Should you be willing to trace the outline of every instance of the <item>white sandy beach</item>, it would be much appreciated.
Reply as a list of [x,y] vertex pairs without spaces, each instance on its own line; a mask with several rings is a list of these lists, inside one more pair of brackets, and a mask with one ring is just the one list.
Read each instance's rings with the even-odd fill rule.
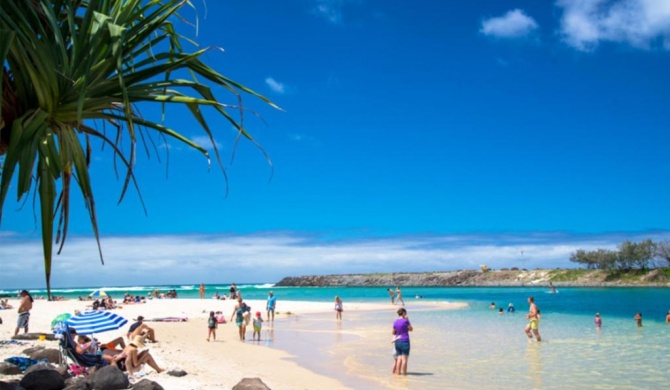
[[[164,317],[188,317],[188,322],[146,322],[156,330],[157,343],[147,345],[160,366],[167,369],[181,368],[189,374],[181,378],[169,376],[165,373],[158,374],[147,367],[143,370],[149,373],[146,377],[159,383],[166,389],[230,389],[243,378],[260,377],[271,389],[344,389],[349,388],[332,378],[316,374],[290,361],[287,353],[251,342],[252,326],[247,327],[247,342],[239,341],[237,329],[234,323],[219,324],[216,342],[207,342],[207,318],[210,311],[222,311],[229,322],[235,302],[230,300],[196,299],[165,299],[149,301],[145,304],[126,305],[114,311],[130,321],[120,330],[97,334],[97,338],[104,342],[125,334],[133,320],[141,315],[148,319]],[[36,299],[31,315],[29,332],[51,333],[49,324],[58,314],[84,310],[89,303],[74,300],[51,302]],[[288,316],[299,316],[311,313],[330,312],[334,309],[331,302],[280,301],[276,304],[278,313],[274,325],[264,322],[264,331],[272,327],[279,328]],[[3,323],[0,327],[0,340],[10,339],[13,335],[18,314],[15,309],[0,311]],[[48,348],[57,348],[57,341],[28,341],[28,345],[18,346],[0,346],[0,357],[21,356],[21,351],[32,345],[43,345]],[[347,303],[346,311],[360,311],[389,309],[387,304]],[[261,311],[265,318],[265,301],[247,300],[253,312]],[[13,299],[9,302],[16,308],[20,301]]]

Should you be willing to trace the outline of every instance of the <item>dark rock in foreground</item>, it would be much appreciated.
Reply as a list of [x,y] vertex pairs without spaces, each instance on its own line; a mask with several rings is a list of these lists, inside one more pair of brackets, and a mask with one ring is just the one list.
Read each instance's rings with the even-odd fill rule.
[[50,369],[42,369],[33,371],[25,375],[20,382],[21,387],[26,390],[62,390],[65,386],[64,380],[57,371]]
[[33,359],[39,360],[46,359],[50,363],[58,364],[60,361],[60,352],[58,349],[48,348],[40,349],[32,353],[30,356]]
[[164,390],[164,388],[159,384],[155,382],[148,379],[142,379],[134,385],[132,387],[133,390]]
[[0,362],[0,375],[17,375],[22,374],[22,373],[21,369],[17,366],[13,364],[6,362]]
[[19,334],[12,337],[12,339],[17,340],[38,340],[42,335],[46,337],[44,339],[52,341],[56,340],[55,335],[51,333],[26,333],[24,334]]
[[259,378],[244,378],[237,384],[231,389],[235,390],[272,390]]
[[107,390],[126,389],[129,385],[129,380],[125,373],[115,366],[106,366],[96,370],[93,374],[89,375],[87,381],[91,387],[97,390]]
[[182,377],[187,375],[187,372],[179,368],[175,368],[167,372],[168,375],[176,377]]
[[12,381],[8,382],[0,381],[0,390],[22,390],[18,381]]

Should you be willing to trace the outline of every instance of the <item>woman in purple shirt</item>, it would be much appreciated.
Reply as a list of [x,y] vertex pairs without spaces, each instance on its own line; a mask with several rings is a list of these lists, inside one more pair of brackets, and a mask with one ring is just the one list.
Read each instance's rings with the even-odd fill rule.
[[397,311],[399,318],[394,321],[392,334],[395,335],[395,345],[396,359],[393,373],[400,375],[407,375],[407,362],[410,350],[410,345],[409,332],[414,330],[407,316],[407,312],[403,307]]

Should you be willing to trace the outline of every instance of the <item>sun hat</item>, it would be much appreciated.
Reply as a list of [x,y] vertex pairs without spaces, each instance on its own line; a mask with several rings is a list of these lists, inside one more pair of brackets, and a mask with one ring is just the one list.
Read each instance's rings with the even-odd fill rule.
[[256,317],[260,317],[261,316],[261,312],[256,312],[255,316],[256,314]]

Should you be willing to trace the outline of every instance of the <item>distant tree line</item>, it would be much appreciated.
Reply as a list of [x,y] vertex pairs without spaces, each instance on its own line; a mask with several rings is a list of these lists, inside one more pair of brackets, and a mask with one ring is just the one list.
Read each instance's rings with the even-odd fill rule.
[[625,270],[642,269],[670,266],[670,241],[654,242],[650,239],[639,242],[625,241],[618,245],[617,250],[601,249],[589,251],[580,249],[574,252],[570,255],[570,261],[584,265],[589,269]]

